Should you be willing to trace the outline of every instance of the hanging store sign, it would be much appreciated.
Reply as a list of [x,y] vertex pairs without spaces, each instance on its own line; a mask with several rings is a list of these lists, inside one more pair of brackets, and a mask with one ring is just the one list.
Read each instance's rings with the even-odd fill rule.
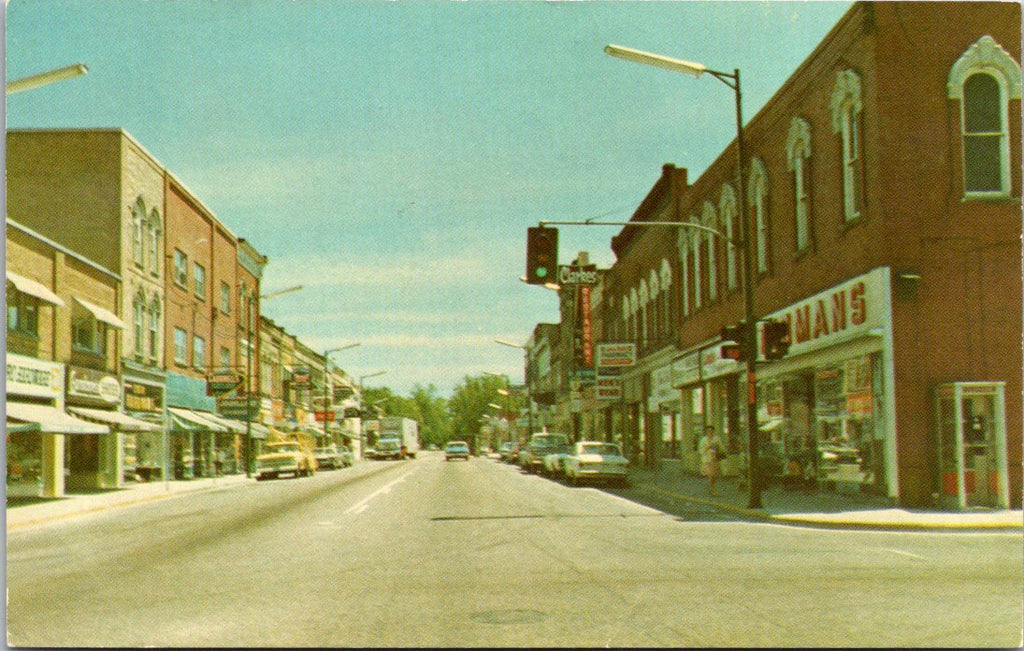
[[599,375],[596,380],[595,389],[595,397],[599,400],[618,401],[622,399],[622,384],[619,375]]
[[598,368],[622,368],[631,366],[635,364],[637,359],[636,347],[636,343],[598,343],[596,346],[596,364]]
[[559,269],[559,285],[564,286],[570,285],[593,286],[598,284],[599,276],[595,265],[587,265],[583,266],[561,266]]

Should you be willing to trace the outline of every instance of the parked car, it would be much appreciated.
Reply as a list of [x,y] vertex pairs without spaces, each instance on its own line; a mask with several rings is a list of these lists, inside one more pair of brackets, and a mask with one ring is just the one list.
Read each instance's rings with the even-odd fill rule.
[[622,455],[621,450],[617,444],[597,441],[583,441],[575,444],[570,455],[565,458],[565,474],[570,485],[578,485],[581,481],[598,480],[610,481],[622,486],[627,485],[627,468],[628,460]]
[[569,444],[568,438],[561,434],[544,433],[533,433],[530,443],[520,450],[518,464],[528,472],[536,472],[544,467],[544,457],[552,451],[556,446]]
[[571,451],[571,445],[557,445],[543,458],[544,466],[543,471],[545,475],[552,477],[560,477],[564,475],[565,471],[564,461]]
[[515,452],[516,451],[517,443],[510,441],[501,444],[499,451],[501,461],[508,463],[512,463]]
[[296,477],[314,475],[316,467],[316,458],[312,452],[294,441],[266,443],[262,448],[266,451],[257,457],[257,466],[256,477],[257,481],[270,478],[276,478],[283,474],[290,474]]
[[376,449],[372,447],[368,447],[363,450],[363,457],[366,459],[376,459]]
[[339,458],[340,458],[342,467],[345,468],[353,466],[355,461],[355,457],[353,452],[349,449],[343,447],[339,452]]
[[453,459],[462,459],[468,461],[470,456],[470,451],[468,445],[463,441],[450,441],[445,448],[445,460],[450,461]]
[[319,447],[314,452],[316,459],[318,469],[336,469],[344,466],[341,456],[336,446],[330,444],[329,446]]

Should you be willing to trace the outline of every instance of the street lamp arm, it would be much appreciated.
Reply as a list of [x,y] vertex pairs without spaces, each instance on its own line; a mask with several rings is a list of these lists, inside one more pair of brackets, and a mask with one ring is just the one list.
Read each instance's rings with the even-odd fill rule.
[[582,222],[576,221],[542,221],[538,223],[542,226],[552,225],[585,226],[660,226],[680,228],[690,228],[707,232],[719,238],[734,247],[741,248],[744,243],[740,240],[730,239],[727,235],[713,228],[706,226],[689,222],[667,221],[641,221],[619,222],[598,222],[587,220]]
[[273,298],[289,293],[293,292],[298,291],[305,287],[302,285],[297,285],[289,288],[259,296],[260,299],[263,300]]
[[80,63],[58,69],[41,73],[27,77],[11,81],[5,84],[5,95],[9,95],[43,86],[52,83],[71,79],[88,73],[88,68],[83,64]]

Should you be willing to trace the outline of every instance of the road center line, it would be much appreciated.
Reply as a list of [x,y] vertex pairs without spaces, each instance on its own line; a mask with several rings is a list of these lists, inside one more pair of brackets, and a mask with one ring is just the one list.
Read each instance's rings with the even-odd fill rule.
[[879,548],[880,550],[889,552],[909,557],[920,560],[929,560],[925,557],[912,553],[897,549],[891,548]]
[[389,493],[395,485],[405,481],[412,471],[409,471],[400,477],[382,487],[351,507],[344,512],[348,515],[357,514],[364,512],[371,501],[378,496]]

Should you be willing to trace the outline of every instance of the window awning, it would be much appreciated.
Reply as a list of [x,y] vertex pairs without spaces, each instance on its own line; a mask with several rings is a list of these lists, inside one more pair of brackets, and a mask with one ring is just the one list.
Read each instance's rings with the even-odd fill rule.
[[91,312],[96,319],[113,327],[123,330],[127,328],[126,324],[121,320],[112,312],[104,308],[95,305],[78,297],[74,297],[74,300],[90,312]]
[[137,419],[117,411],[76,407],[69,407],[68,411],[91,421],[113,425],[121,431],[136,432],[161,432],[163,428],[155,424]]
[[223,426],[229,431],[235,433],[243,433],[246,431],[245,424],[239,421],[233,419],[229,419],[218,414],[202,411],[204,412],[196,412],[200,417]]
[[63,411],[50,406],[30,403],[12,402],[6,402],[6,418],[27,423],[37,423],[43,433],[66,434],[86,434],[90,435],[107,434],[111,431],[107,426],[86,421],[72,416]]
[[34,280],[19,275],[6,270],[6,279],[14,285],[17,290],[25,294],[31,295],[46,302],[59,306],[63,306],[66,304],[56,294],[42,284]]
[[252,422],[250,424],[251,428],[250,434],[252,438],[264,440],[268,438],[270,431],[266,426],[259,423]]
[[229,431],[227,427],[211,420],[205,418],[200,414],[194,411],[181,408],[169,407],[167,408],[179,429],[183,429],[187,431],[196,431],[200,430],[220,432],[224,432]]

